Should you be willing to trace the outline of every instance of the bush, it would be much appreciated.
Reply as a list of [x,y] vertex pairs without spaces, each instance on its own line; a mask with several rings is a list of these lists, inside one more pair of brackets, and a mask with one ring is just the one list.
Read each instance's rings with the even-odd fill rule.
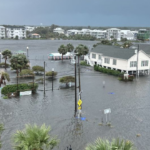
[[[36,83],[34,83],[34,87],[33,87],[33,83],[25,84],[27,83],[21,83],[23,84],[18,84],[18,90],[21,91],[32,90],[34,88],[35,89],[39,88],[38,87],[38,84]],[[13,93],[17,92],[17,84],[13,84],[15,85],[6,85],[6,86],[2,88],[1,93],[5,95],[8,95],[9,93]]]
[[[5,63],[3,61],[1,64],[0,62],[0,67],[5,68]],[[6,63],[6,67],[7,69],[10,65]]]
[[89,65],[88,65],[86,61],[82,61],[81,60],[80,65],[87,66],[91,66]]
[[48,71],[50,72],[46,72],[46,76],[52,76],[52,72],[54,77],[55,76],[57,75],[57,72]]
[[4,96],[3,99],[8,99],[8,96]]
[[96,71],[97,71],[105,73],[116,76],[120,76],[124,74],[118,71],[104,68],[100,67],[96,65],[94,67],[95,72]]

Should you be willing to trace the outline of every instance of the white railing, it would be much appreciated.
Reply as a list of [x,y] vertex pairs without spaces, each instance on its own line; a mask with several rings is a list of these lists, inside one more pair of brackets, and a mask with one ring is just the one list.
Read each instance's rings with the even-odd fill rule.
[[84,57],[84,61],[85,59],[90,66],[94,66],[92,61],[90,60],[88,55],[85,55]]

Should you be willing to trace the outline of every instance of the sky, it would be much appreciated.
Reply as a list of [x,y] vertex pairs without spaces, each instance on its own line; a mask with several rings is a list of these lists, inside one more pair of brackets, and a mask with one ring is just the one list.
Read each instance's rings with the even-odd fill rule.
[[107,26],[126,27],[126,26],[131,27],[150,27],[150,0],[0,0],[0,25],[4,24],[15,25],[39,25],[48,26],[52,24],[63,26],[99,26],[103,27]]

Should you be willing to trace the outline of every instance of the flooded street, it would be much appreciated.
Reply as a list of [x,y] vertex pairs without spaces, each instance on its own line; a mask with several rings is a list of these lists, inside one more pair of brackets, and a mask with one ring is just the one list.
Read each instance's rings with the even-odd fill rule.
[[[44,123],[51,126],[52,130],[50,134],[55,135],[60,139],[59,149],[57,146],[54,150],[64,150],[68,145],[72,146],[73,150],[83,150],[87,143],[92,142],[98,137],[105,139],[110,139],[119,137],[133,141],[138,150],[150,150],[150,145],[149,141],[150,137],[149,133],[150,131],[150,88],[150,77],[148,76],[141,77],[133,82],[129,82],[127,83],[119,81],[116,77],[100,73],[94,71],[92,67],[81,67],[81,89],[83,90],[82,97],[83,104],[82,106],[83,116],[87,119],[82,121],[74,119],[74,89],[59,89],[59,78],[66,75],[74,75],[74,66],[70,64],[70,60],[58,61],[54,61],[48,60],[48,54],[52,52],[57,52],[58,47],[63,44],[72,43],[75,47],[79,44],[83,44],[89,47],[98,42],[86,41],[60,41],[38,40],[0,40],[0,50],[8,49],[14,52],[20,50],[26,51],[27,45],[29,48],[29,58],[32,66],[37,65],[44,66],[44,60],[46,63],[46,71],[51,71],[53,67],[57,73],[58,72],[57,76],[54,82],[54,90],[52,93],[52,83],[50,80],[46,80],[46,94],[44,97],[43,84],[40,84],[36,94],[31,96],[20,96],[19,98],[3,99],[1,96],[0,105],[0,123],[4,123],[5,130],[2,135],[2,150],[12,150],[12,137],[16,130],[22,130],[27,123],[41,125]],[[107,108],[111,108],[111,114],[110,119],[112,127],[106,126],[105,117],[103,114],[103,110]],[[16,83],[16,73],[8,69],[11,80],[9,84]],[[29,79],[19,79],[19,83],[29,82]],[[104,123],[103,127],[99,125],[103,119]],[[105,81],[105,88],[103,88],[103,81]],[[139,137],[135,136],[138,134],[142,135]],[[37,75],[36,78],[40,78]]]

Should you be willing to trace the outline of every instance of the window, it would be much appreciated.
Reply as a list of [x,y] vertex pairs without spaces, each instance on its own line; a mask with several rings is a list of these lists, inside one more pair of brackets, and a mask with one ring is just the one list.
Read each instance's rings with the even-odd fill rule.
[[109,58],[105,58],[105,61],[104,62],[108,64],[109,64],[110,60]]
[[144,61],[141,61],[141,66],[143,67],[144,66],[148,66],[148,60]]
[[99,55],[99,59],[101,59],[101,55]]
[[115,59],[113,59],[113,65],[116,65],[117,64],[117,60]]
[[92,58],[96,59],[96,54],[92,54]]
[[130,63],[130,67],[136,67],[137,66],[137,62],[135,61],[131,61]]

